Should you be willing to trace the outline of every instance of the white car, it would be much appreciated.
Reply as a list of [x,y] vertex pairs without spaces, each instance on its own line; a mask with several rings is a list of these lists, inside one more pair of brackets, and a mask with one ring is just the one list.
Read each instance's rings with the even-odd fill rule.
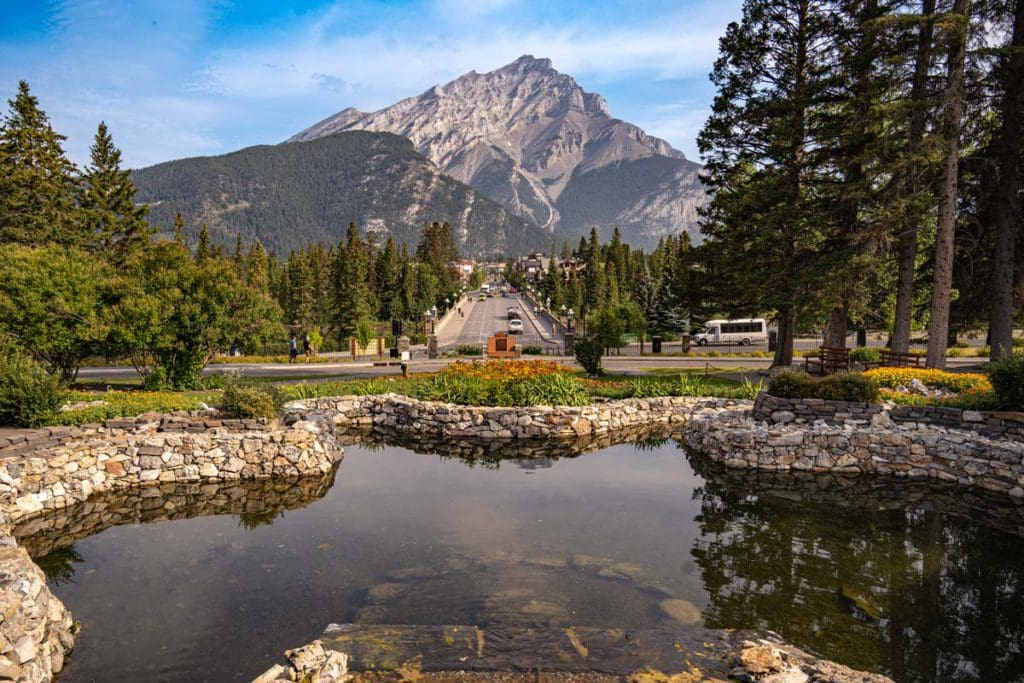
[[513,334],[522,333],[524,329],[522,320],[518,319],[512,319],[508,321],[508,333]]

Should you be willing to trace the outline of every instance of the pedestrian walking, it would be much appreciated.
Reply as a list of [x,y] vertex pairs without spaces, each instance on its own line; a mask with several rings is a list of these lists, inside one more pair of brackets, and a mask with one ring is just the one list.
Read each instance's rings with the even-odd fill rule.
[[306,358],[306,362],[308,363],[312,355],[312,348],[309,334],[305,334],[303,342],[303,351]]
[[298,353],[298,348],[297,341],[295,335],[292,335],[289,342],[289,363],[295,363]]

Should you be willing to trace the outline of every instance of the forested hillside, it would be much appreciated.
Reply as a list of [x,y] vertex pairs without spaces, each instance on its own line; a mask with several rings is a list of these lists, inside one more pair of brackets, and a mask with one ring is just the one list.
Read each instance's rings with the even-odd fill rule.
[[[661,238],[677,233],[670,228],[681,223],[697,224],[697,208],[704,200],[705,193],[698,176],[701,166],[689,160],[657,155],[635,160],[622,161],[582,173],[577,171],[558,198],[557,207],[560,215],[559,234],[575,237],[588,233],[591,227],[597,226],[602,237],[608,239],[614,226],[631,236],[632,244],[646,248],[653,248]],[[616,216],[615,225],[607,225],[607,216]],[[699,233],[693,230],[693,241],[699,241]]]
[[390,233],[398,242],[415,245],[424,222],[447,221],[452,225],[461,254],[468,256],[501,256],[550,246],[550,236],[538,227],[514,215],[466,185],[442,174],[433,164],[415,151],[409,140],[392,134],[352,131],[310,141],[251,147],[221,156],[182,159],[135,171],[132,177],[139,189],[136,200],[150,205],[150,223],[169,229],[179,211],[190,227],[206,223],[213,241],[232,245],[238,233],[246,240],[258,239],[267,249],[283,254],[313,242],[337,243],[351,221],[384,239]]

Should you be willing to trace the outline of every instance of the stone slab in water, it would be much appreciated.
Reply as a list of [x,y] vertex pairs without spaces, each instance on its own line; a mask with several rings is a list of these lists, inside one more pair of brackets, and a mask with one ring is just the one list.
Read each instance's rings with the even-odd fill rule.
[[648,669],[670,674],[687,673],[726,678],[733,667],[743,639],[764,634],[720,631],[702,628],[656,629],[632,631],[586,627],[562,628],[530,628],[495,625],[484,628],[465,625],[377,625],[348,624],[330,626],[321,638],[325,646],[349,654],[350,669],[356,671],[395,671],[412,666],[424,673],[449,671],[587,673],[621,676]]

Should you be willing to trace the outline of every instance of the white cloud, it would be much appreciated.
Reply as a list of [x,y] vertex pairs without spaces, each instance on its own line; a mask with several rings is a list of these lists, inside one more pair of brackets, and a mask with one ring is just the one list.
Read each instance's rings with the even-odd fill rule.
[[692,14],[679,14],[652,25],[598,30],[583,25],[537,26],[522,30],[481,21],[476,29],[432,34],[429,26],[408,34],[381,30],[357,36],[338,35],[328,29],[339,19],[333,13],[329,20],[322,18],[297,34],[275,36],[264,44],[221,51],[214,56],[197,85],[210,91],[241,97],[298,96],[311,94],[320,88],[320,79],[324,74],[352,84],[352,105],[364,108],[386,104],[473,70],[486,71],[508,63],[524,53],[551,59],[558,70],[599,83],[634,76],[658,79],[704,76],[714,58],[722,20],[715,15],[695,18]]

